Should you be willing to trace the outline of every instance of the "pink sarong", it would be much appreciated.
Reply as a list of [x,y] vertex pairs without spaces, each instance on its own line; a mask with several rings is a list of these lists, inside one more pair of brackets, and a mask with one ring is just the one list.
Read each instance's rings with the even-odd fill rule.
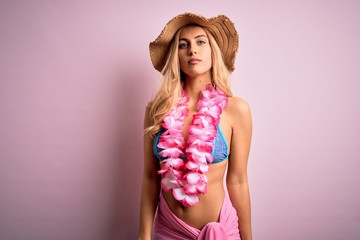
[[207,224],[200,230],[189,225],[179,218],[171,211],[162,194],[160,194],[160,200],[156,216],[154,220],[154,224],[153,239],[158,240],[187,240],[191,239],[198,240],[239,240],[241,239],[239,234],[237,213],[230,200],[226,192],[220,215],[219,222],[210,222]]

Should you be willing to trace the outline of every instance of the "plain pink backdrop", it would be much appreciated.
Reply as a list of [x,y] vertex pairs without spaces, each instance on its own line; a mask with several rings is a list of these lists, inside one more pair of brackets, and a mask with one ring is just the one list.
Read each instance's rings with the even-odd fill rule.
[[0,240],[99,240],[136,239],[138,227],[140,185],[142,170],[142,125],[145,105],[150,100],[161,80],[160,76],[153,68],[149,59],[148,44],[157,37],[167,21],[181,12],[196,12],[209,17],[219,14],[227,14],[235,23],[241,42],[232,81],[234,93],[248,101],[252,109],[254,130],[248,170],[251,190],[253,231],[254,239],[294,240],[301,239],[360,239],[360,233],[360,93],[360,1],[264,1],[144,1],[9,1],[0,2]]

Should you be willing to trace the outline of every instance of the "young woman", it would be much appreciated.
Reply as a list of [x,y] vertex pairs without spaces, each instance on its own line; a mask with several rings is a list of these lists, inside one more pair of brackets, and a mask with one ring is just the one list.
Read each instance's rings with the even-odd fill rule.
[[[157,39],[150,43],[150,53],[153,66],[165,76],[163,82],[155,97],[148,105],[146,109],[144,125],[145,129],[144,142],[144,168],[141,197],[139,239],[240,239],[247,240],[252,239],[250,201],[247,173],[247,165],[251,142],[252,124],[250,107],[246,101],[238,97],[234,97],[229,86],[229,77],[234,68],[234,63],[239,41],[235,27],[228,17],[222,15],[209,19],[196,14],[186,13],[177,16],[169,21]],[[223,180],[226,176],[226,192]]]

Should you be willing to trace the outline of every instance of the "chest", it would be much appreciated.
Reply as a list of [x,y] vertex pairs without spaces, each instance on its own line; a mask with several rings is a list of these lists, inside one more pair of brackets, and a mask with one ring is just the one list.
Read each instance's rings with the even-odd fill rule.
[[[219,125],[222,130],[224,136],[226,140],[229,144],[229,148],[231,143],[232,128],[231,121],[231,117],[226,108],[224,108],[222,114],[219,116],[221,116]],[[184,138],[185,142],[187,140],[189,133],[189,128],[191,125],[192,124],[194,115],[198,113],[199,112],[195,109],[190,109],[189,112],[188,116],[184,119],[184,125],[182,129],[182,131]]]

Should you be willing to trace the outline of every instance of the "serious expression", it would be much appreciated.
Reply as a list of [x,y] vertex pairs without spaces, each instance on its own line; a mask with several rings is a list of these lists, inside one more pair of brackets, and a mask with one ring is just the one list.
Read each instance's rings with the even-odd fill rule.
[[212,66],[211,49],[208,37],[206,33],[202,27],[196,26],[187,26],[182,29],[180,33],[179,42],[178,52],[180,65],[181,70],[187,75],[191,77],[195,77],[207,74],[210,74],[210,70]]

